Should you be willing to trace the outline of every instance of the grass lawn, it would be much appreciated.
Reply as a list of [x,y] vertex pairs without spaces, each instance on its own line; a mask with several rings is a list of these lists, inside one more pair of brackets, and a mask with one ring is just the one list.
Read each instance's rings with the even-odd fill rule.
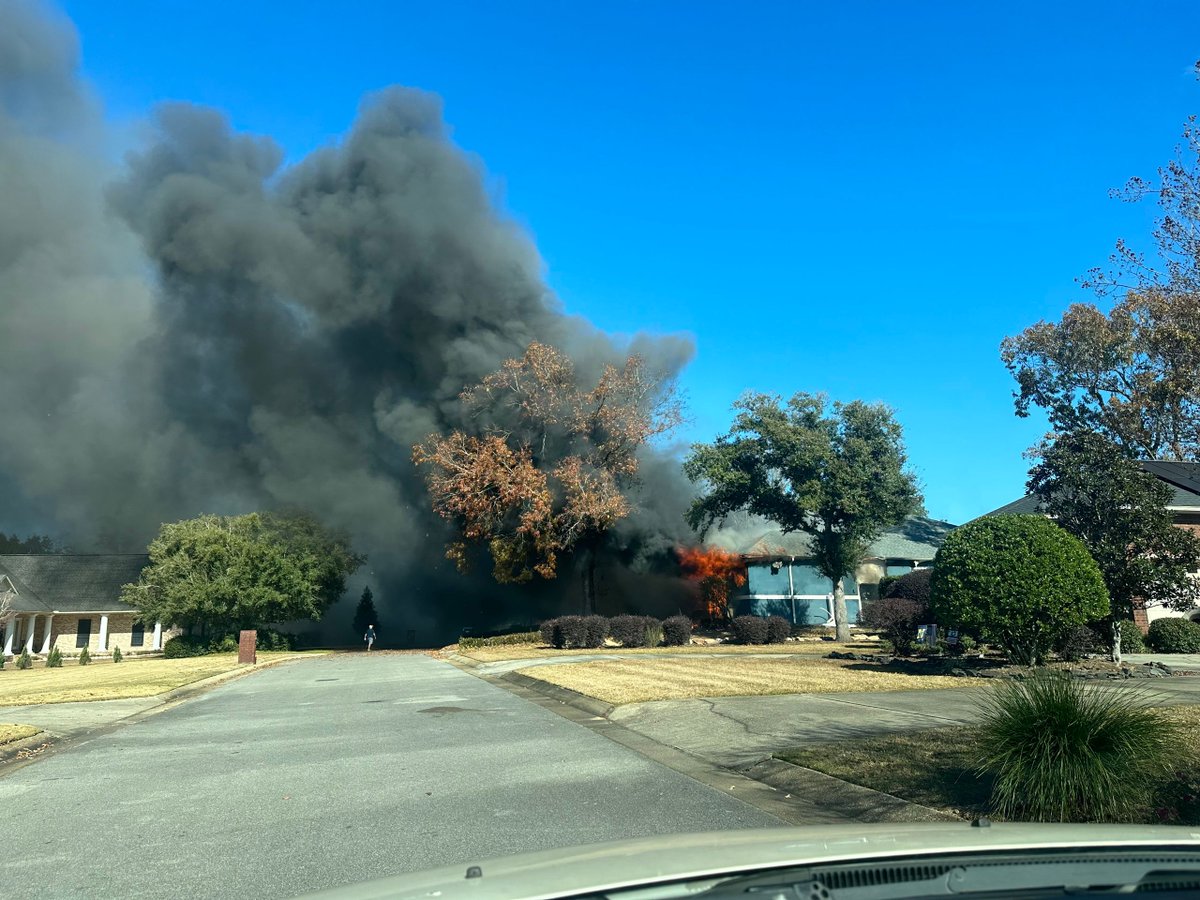
[[[18,670],[10,664],[0,671],[0,706],[132,698],[153,696],[211,676],[238,669],[237,653],[230,653],[182,659],[127,659],[118,664],[98,660],[87,666],[79,666],[75,661],[65,661],[61,668],[39,668]],[[307,654],[284,652],[258,652],[259,663]]]
[[792,658],[712,658],[678,659],[648,657],[639,659],[538,666],[522,670],[522,674],[558,685],[612,704],[705,697],[902,690],[978,686],[974,679],[870,671],[848,667],[856,664],[833,660]]
[[460,655],[483,662],[491,662],[523,659],[602,654],[607,653],[625,655],[702,654],[743,655],[782,654],[821,657],[832,651],[872,652],[881,650],[876,641],[843,643],[817,640],[809,640],[782,644],[754,645],[720,644],[649,648],[625,648],[618,646],[589,649],[557,649],[541,644],[487,646],[457,651]]
[[[860,741],[817,745],[776,754],[777,758],[933,808],[944,810],[967,817],[988,814],[992,782],[989,776],[975,774],[974,768],[979,749],[977,728],[962,726],[887,736]],[[1193,733],[1200,731],[1200,706],[1163,707],[1162,714]],[[1181,783],[1180,779],[1164,778],[1162,789],[1147,808],[1145,821],[1155,823],[1162,821],[1154,809],[1173,805],[1170,792]],[[1182,759],[1181,766],[1186,773],[1182,781],[1200,787],[1200,761],[1199,757],[1190,761]],[[1181,824],[1200,824],[1185,815]]]
[[32,726],[15,724],[0,724],[0,746],[2,746],[40,733],[40,729]]

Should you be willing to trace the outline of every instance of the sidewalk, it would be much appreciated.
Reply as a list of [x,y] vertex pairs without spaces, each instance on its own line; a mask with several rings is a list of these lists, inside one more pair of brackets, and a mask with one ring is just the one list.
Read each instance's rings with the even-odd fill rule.
[[69,737],[98,728],[104,727],[167,702],[162,695],[153,697],[98,701],[88,701],[6,707],[0,709],[0,719],[16,724],[25,724],[39,728],[53,736]]

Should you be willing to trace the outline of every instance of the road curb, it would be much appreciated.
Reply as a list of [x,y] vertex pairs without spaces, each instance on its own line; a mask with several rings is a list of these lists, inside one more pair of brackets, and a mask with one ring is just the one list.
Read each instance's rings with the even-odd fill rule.
[[47,749],[60,737],[52,732],[43,730],[31,736],[0,745],[0,764],[4,764],[18,757],[21,751],[43,747]]

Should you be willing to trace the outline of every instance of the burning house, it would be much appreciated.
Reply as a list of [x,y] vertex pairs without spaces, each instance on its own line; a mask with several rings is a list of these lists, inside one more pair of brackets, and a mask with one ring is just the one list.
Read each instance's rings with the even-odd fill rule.
[[[731,548],[745,564],[745,577],[731,598],[732,613],[736,615],[783,616],[795,625],[834,625],[832,587],[829,579],[821,575],[813,563],[808,535],[801,533],[784,534],[776,528],[768,528]],[[871,544],[868,554],[853,577],[846,577],[844,584],[849,620],[857,622],[862,602],[878,597],[878,585],[885,576],[898,576],[930,564],[945,538],[956,526],[946,522],[915,515],[887,531]]]

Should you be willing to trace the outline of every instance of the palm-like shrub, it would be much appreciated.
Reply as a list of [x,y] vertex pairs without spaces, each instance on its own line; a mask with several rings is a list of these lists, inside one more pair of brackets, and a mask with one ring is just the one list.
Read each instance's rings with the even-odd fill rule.
[[1129,819],[1143,802],[1156,779],[1169,770],[1182,751],[1180,730],[1151,708],[1152,696],[1136,689],[1096,687],[1060,671],[1043,671],[1023,680],[1000,682],[984,698],[979,770],[995,776],[992,804],[995,812],[1008,819],[1065,822],[1116,821]]

